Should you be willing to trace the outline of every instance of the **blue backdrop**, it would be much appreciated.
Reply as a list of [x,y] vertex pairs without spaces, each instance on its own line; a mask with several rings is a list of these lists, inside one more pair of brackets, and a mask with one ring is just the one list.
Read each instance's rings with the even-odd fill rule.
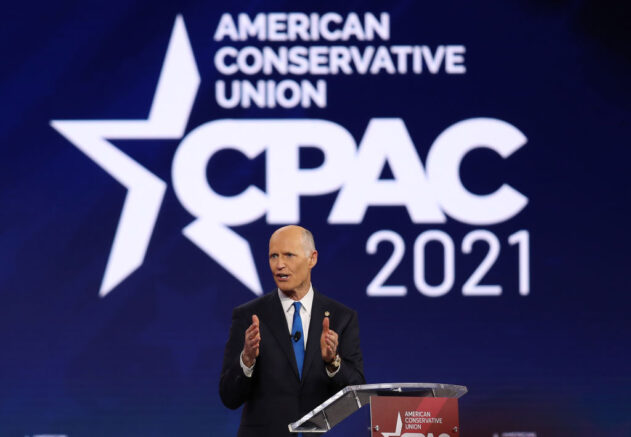
[[[367,382],[440,382],[466,385],[470,392],[460,401],[462,436],[490,436],[519,431],[544,436],[630,435],[629,308],[629,151],[631,58],[627,7],[614,1],[344,2],[156,2],[105,1],[7,4],[0,34],[4,67],[0,74],[2,156],[0,194],[0,435],[134,436],[235,435],[240,413],[223,408],[218,395],[218,380],[233,307],[274,288],[266,261],[268,236],[282,224],[297,223],[312,229],[321,258],[312,275],[317,289],[358,310]],[[284,48],[293,53],[288,62],[265,71],[263,58]],[[348,436],[348,428],[330,433]]]

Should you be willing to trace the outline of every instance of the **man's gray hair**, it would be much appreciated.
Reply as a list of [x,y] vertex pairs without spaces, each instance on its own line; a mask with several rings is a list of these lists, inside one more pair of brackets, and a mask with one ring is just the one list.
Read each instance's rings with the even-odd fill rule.
[[305,252],[305,254],[307,257],[311,255],[312,252],[316,250],[315,248],[315,244],[313,234],[308,230],[304,228],[302,230],[302,235],[303,245]]

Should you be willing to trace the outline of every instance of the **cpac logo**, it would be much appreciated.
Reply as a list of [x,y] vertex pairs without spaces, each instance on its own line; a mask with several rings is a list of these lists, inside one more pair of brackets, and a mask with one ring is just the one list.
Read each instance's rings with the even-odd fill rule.
[[[405,206],[413,223],[444,223],[447,215],[463,223],[481,225],[499,223],[517,215],[526,205],[529,199],[506,184],[490,195],[477,195],[468,191],[459,179],[459,166],[466,154],[477,148],[490,148],[505,159],[526,143],[526,137],[511,124],[497,119],[479,118],[464,120],[449,127],[437,137],[430,149],[424,168],[403,121],[399,118],[371,119],[359,146],[345,128],[331,121],[313,119],[261,120],[217,120],[208,122],[193,130],[181,140],[172,163],[172,181],[175,193],[182,204],[196,219],[182,230],[184,235],[258,296],[263,293],[249,243],[228,227],[250,223],[264,216],[269,224],[299,223],[300,219],[299,200],[301,195],[320,195],[340,190],[328,217],[329,224],[361,224],[368,206]],[[166,183],[113,145],[109,140],[124,139],[182,139],[200,81],[199,75],[183,20],[179,15],[176,20],[148,120],[53,120],[51,125],[128,189],[99,294],[105,296],[142,265],[166,189]],[[250,159],[266,152],[266,191],[251,186],[236,196],[222,196],[211,189],[206,171],[208,162],[215,153],[226,148],[236,149]],[[306,146],[319,148],[325,157],[319,168],[301,169],[299,165],[299,149]],[[387,180],[378,179],[386,162],[390,167],[394,178]]]
[[[429,433],[426,435],[422,433],[408,433],[408,432],[401,434],[402,429],[402,425],[401,413],[398,413],[397,422],[395,432],[390,433],[384,432],[380,433],[385,437],[434,437],[434,433]],[[450,435],[446,433],[441,433],[436,437],[450,437]]]

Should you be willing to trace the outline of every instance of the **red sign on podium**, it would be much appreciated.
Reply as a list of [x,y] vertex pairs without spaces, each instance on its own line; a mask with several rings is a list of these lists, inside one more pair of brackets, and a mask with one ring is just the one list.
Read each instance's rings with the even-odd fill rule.
[[371,437],[454,437],[459,436],[458,401],[454,398],[372,396],[370,400],[371,406]]

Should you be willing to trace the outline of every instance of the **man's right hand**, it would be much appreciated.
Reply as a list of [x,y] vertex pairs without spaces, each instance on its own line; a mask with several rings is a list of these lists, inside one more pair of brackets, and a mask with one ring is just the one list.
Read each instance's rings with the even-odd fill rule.
[[242,354],[243,363],[248,367],[253,367],[255,360],[259,355],[259,349],[261,337],[259,327],[259,320],[256,315],[252,315],[252,323],[245,332],[244,348]]

